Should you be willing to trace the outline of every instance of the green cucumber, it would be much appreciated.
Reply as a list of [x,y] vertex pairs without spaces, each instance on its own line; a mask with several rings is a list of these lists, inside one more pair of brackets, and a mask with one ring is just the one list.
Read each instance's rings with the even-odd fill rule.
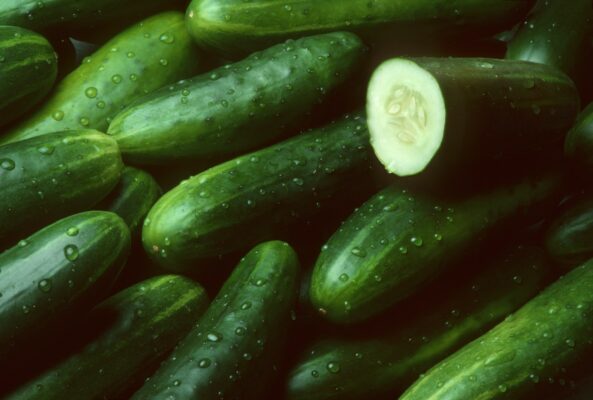
[[565,145],[565,153],[567,157],[575,162],[581,167],[585,167],[590,170],[593,169],[593,103],[590,103],[580,114],[574,126],[569,132],[566,138]]
[[519,157],[523,164],[527,156],[546,150],[554,153],[572,125],[579,111],[579,96],[575,86],[569,77],[550,66],[521,61],[475,58],[430,58],[402,59],[396,58],[382,63],[374,73],[369,84],[367,99],[367,111],[372,143],[378,158],[389,172],[402,176],[413,175],[422,171],[432,162],[443,168],[478,166],[496,162],[501,163],[500,158]]
[[53,47],[43,36],[19,27],[7,26],[0,26],[0,126],[5,125],[24,114],[37,104],[50,91],[57,77],[57,59]]
[[404,393],[400,400],[463,400],[472,399],[479,400],[516,398],[541,386],[593,349],[593,261],[589,261],[566,275],[529,302],[502,323],[435,366]]
[[484,262],[483,253],[471,259],[472,271],[470,276],[461,278],[461,284],[458,276],[438,284],[433,292],[420,291],[418,296],[446,300],[439,302],[421,302],[419,307],[413,308],[402,317],[400,312],[394,325],[392,314],[388,327],[383,323],[373,326],[366,325],[356,334],[345,334],[317,342],[304,352],[304,357],[291,371],[288,381],[288,400],[314,400],[374,398],[381,395],[397,396],[424,371],[471,340],[488,330],[533,297],[544,287],[551,272],[543,252],[540,248],[519,246],[506,251],[492,260],[487,260],[485,268],[474,266]]
[[548,229],[545,242],[547,251],[555,261],[562,265],[569,267],[576,266],[584,262],[593,257],[593,198],[588,196],[568,204],[560,215],[554,218],[551,225]]
[[166,87],[143,98],[117,115],[109,127],[108,133],[116,138],[125,160],[135,163],[148,164],[168,164],[172,161],[211,161],[253,150],[275,140],[285,132],[288,126],[295,125],[315,104],[319,103],[332,88],[346,80],[363,55],[363,46],[358,37],[349,33],[332,33],[323,35],[308,37],[276,46],[252,55],[248,58],[170,87]]
[[71,317],[86,308],[90,308],[99,297],[105,294],[117,276],[127,256],[130,246],[130,233],[124,222],[116,214],[100,211],[89,211],[65,218],[37,232],[0,255],[0,317],[3,327],[0,331],[0,354],[4,355],[26,344],[34,335]]
[[[194,261],[207,259],[245,248],[276,237],[286,228],[319,213],[337,199],[339,193],[352,187],[351,182],[359,182],[355,189],[366,194],[365,181],[370,170],[371,153],[365,119],[356,114],[322,129],[306,133],[270,147],[237,158],[209,169],[185,181],[162,197],[150,211],[143,228],[143,243],[146,250],[158,263],[173,270],[186,271],[196,267]],[[350,203],[347,196],[342,202]]]
[[164,275],[147,280],[128,288],[108,299],[96,307],[76,325],[71,329],[74,343],[81,342],[80,335],[85,339],[77,351],[5,398],[7,399],[92,399],[107,399],[124,398],[123,394],[138,388],[142,383],[175,346],[192,328],[207,308],[208,298],[203,288],[186,278],[173,275]]
[[297,256],[290,246],[283,242],[274,241],[258,245],[245,256],[228,279],[198,324],[177,347],[169,358],[131,399],[175,398],[179,400],[200,398],[204,400],[226,398],[257,399],[265,394],[276,370],[276,363],[282,352],[282,346],[290,319],[291,309],[294,305],[298,286],[299,263]]
[[98,27],[104,29],[113,26],[128,26],[142,18],[164,11],[172,9],[180,9],[184,6],[185,0],[128,0],[124,2],[113,0],[1,0],[0,5],[0,25],[16,25],[39,31],[50,31],[57,30],[71,34],[80,31],[94,30]]
[[133,100],[165,85],[192,75],[199,63],[199,57],[186,30],[182,14],[175,12],[167,12],[150,18],[129,28],[112,39],[91,56],[87,58],[57,86],[45,104],[26,120],[16,126],[0,139],[0,144],[18,141],[46,133],[70,129],[90,128],[105,131],[113,117]]
[[418,0],[411,2],[407,0],[327,0],[321,1],[307,0],[192,0],[187,12],[188,26],[193,37],[201,46],[232,57],[263,48],[287,39],[318,33],[345,30],[356,32],[368,39],[384,36],[415,37],[428,34],[433,38],[454,32],[470,36],[481,33],[495,33],[511,26],[525,15],[532,4],[531,0],[461,0],[453,2],[445,0]]
[[428,196],[417,195],[395,185],[382,190],[368,201],[349,217],[323,247],[314,268],[310,293],[312,303],[326,318],[339,323],[349,323],[359,321],[375,315],[408,296],[444,269],[447,265],[485,236],[489,230],[512,218],[516,222],[523,210],[533,207],[545,208],[559,189],[559,180],[555,176],[531,182],[524,182],[461,200],[451,200]]
[[583,51],[585,51],[586,41],[590,38],[593,13],[592,5],[590,0],[572,0],[569,5],[565,0],[538,0],[526,21],[508,44],[507,59],[528,61],[538,63],[546,64],[557,68],[572,76],[578,71],[579,65],[584,58]]
[[141,170],[130,167],[124,167],[118,184],[111,194],[100,203],[96,208],[111,211],[123,218],[133,234],[138,233],[144,219],[154,204],[162,194],[159,186],[152,176]]
[[104,134],[91,130],[86,131],[70,131],[48,134],[16,143],[0,146],[0,225],[0,242],[14,243],[24,235],[28,234],[41,227],[73,213],[90,209],[109,193],[118,182],[123,165],[116,142]]

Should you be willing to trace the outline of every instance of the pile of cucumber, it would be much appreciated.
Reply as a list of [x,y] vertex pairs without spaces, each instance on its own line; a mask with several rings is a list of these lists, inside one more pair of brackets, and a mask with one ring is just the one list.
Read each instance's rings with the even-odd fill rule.
[[593,399],[593,76],[593,3],[587,0],[0,0],[0,399],[19,400],[260,400],[391,400]]

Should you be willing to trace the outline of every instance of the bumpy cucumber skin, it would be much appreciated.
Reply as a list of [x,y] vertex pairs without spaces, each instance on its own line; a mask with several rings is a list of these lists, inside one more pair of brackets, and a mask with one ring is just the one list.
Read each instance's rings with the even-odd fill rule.
[[169,358],[132,398],[136,400],[174,397],[179,400],[200,398],[205,400],[225,398],[260,399],[269,388],[282,347],[290,318],[291,309],[294,305],[298,286],[299,261],[296,254],[289,245],[283,242],[274,241],[258,245],[245,256],[228,279],[198,324],[177,347]]
[[124,2],[116,0],[42,0],[1,0],[0,5],[0,25],[13,25],[25,27],[37,31],[49,31],[57,29],[61,32],[73,33],[79,31],[86,31],[102,25],[110,25],[125,26],[140,19],[166,10],[179,9],[184,5],[184,0],[128,0]]
[[40,376],[5,398],[14,400],[21,399],[57,400],[90,398],[95,399],[118,399],[131,388],[137,388],[157,365],[191,329],[207,308],[208,298],[203,288],[190,280],[176,275],[163,275],[141,282],[122,291],[95,307],[75,329],[81,329],[83,336],[92,328],[95,332],[81,349]]
[[286,226],[300,222],[328,207],[341,191],[346,190],[351,184],[368,178],[372,151],[370,147],[365,119],[359,115],[353,115],[319,130],[304,134],[265,149],[239,157],[205,171],[184,182],[163,196],[150,211],[143,228],[143,245],[156,262],[172,270],[184,270],[195,268],[192,261],[205,259],[245,248],[265,240],[273,239]]
[[443,269],[447,263],[458,257],[463,251],[479,241],[490,229],[512,217],[518,217],[525,209],[546,204],[559,188],[559,179],[555,176],[536,181],[517,184],[460,201],[441,201],[435,198],[418,196],[395,185],[383,190],[369,200],[348,218],[324,246],[315,264],[310,293],[312,304],[328,319],[338,323],[356,322],[377,314],[411,294]]
[[144,219],[152,207],[156,202],[162,193],[161,189],[158,184],[151,175],[144,171],[131,167],[127,166],[123,168],[120,180],[115,189],[96,208],[107,210],[115,213],[124,219],[133,234],[139,234]]
[[194,160],[199,161],[219,160],[255,149],[274,141],[325,97],[325,93],[346,80],[361,59],[364,44],[354,34],[337,32],[329,34],[303,38],[292,42],[278,45],[261,52],[253,54],[248,58],[155,92],[141,99],[118,115],[110,125],[108,133],[116,138],[126,161],[142,164],[168,164],[172,161]]
[[565,145],[565,152],[566,156],[581,166],[589,169],[593,169],[593,103],[591,103],[580,114],[574,126],[569,132],[566,138]]
[[481,337],[477,339],[435,366],[403,394],[401,400],[462,400],[471,399],[482,400],[515,398],[544,384],[548,378],[552,378],[593,348],[593,261],[589,261],[561,278],[503,322]]
[[524,24],[509,43],[506,58],[516,60],[520,60],[546,64],[557,68],[572,76],[577,72],[579,62],[584,59],[583,53],[586,41],[590,37],[593,12],[591,1],[587,0],[575,0],[568,3],[564,0],[539,0],[531,12]]
[[15,243],[25,235],[30,233],[41,227],[73,213],[89,209],[106,196],[118,182],[123,165],[116,142],[104,134],[94,131],[69,131],[45,135],[21,142],[0,146],[0,231],[0,243]]
[[65,218],[41,230],[0,255],[0,294],[0,317],[3,322],[3,328],[0,332],[0,354],[6,354],[24,343],[32,334],[42,332],[45,327],[92,306],[94,301],[105,293],[121,269],[130,249],[130,235],[129,230],[121,218],[111,212],[89,211]]
[[91,128],[104,132],[115,115],[134,100],[165,85],[192,75],[197,69],[199,56],[185,28],[182,14],[175,12],[168,12],[157,15],[131,27],[110,40],[72,72],[57,86],[46,103],[29,118],[16,126],[0,139],[0,144],[18,141],[46,133],[63,130]]
[[57,77],[57,59],[53,47],[45,38],[38,34],[19,27],[5,26],[0,26],[0,126],[5,125],[19,117],[28,111],[34,106],[49,92]]
[[[389,394],[393,396],[398,395],[424,371],[463,345],[489,329],[538,293],[548,281],[551,270],[541,249],[534,247],[516,247],[492,260],[487,260],[485,270],[481,268],[460,284],[448,286],[449,281],[445,281],[436,292],[426,293],[431,299],[442,298],[447,300],[436,305],[423,303],[419,308],[412,308],[412,318],[398,318],[399,322],[386,329],[385,324],[380,324],[378,333],[366,328],[364,333],[350,337],[346,336],[317,342],[304,352],[305,356],[290,373],[288,380],[288,400],[299,400],[360,399]],[[480,257],[475,257],[479,263],[485,261]],[[331,362],[334,368],[328,369]]]
[[187,12],[188,28],[196,41],[203,47],[232,57],[263,48],[287,39],[318,33],[346,30],[362,34],[369,38],[379,35],[387,30],[411,36],[438,31],[442,33],[477,31],[495,33],[510,27],[524,16],[532,4],[531,0],[513,0],[507,1],[491,0],[479,1],[465,0],[452,2],[448,1],[419,0],[411,2],[406,0],[350,0],[346,3],[342,0],[257,0],[246,2],[242,0],[192,0]]

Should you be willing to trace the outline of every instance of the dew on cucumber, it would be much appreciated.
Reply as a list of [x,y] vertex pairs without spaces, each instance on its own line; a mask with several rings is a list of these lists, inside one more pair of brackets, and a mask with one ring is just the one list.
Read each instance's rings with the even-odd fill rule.
[[72,244],[68,245],[64,248],[64,254],[66,258],[70,261],[75,261],[78,259],[79,255],[79,250],[77,246]]

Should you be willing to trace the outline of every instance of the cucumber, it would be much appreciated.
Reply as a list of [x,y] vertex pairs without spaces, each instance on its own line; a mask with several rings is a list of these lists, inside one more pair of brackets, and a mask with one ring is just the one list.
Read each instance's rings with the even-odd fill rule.
[[569,204],[562,213],[554,218],[546,234],[545,244],[548,252],[556,262],[567,267],[574,267],[584,262],[593,257],[593,199],[590,195]]
[[363,44],[354,34],[340,32],[304,38],[275,46],[241,61],[215,70],[211,72],[157,91],[143,98],[117,115],[109,127],[108,133],[116,138],[126,161],[134,163],[147,164],[168,164],[173,161],[210,161],[250,151],[275,140],[285,132],[288,126],[295,125],[334,87],[346,80],[363,55]]
[[593,169],[593,103],[590,103],[580,114],[574,126],[569,132],[566,138],[565,145],[565,152],[566,156],[577,164],[582,168],[584,167],[588,170]]
[[368,124],[375,153],[388,172],[403,176],[414,175],[424,170],[438,153],[440,168],[478,166],[496,162],[501,163],[500,158],[518,157],[523,164],[527,156],[545,150],[554,153],[572,125],[579,111],[579,95],[572,80],[553,67],[521,61],[474,58],[428,58],[406,59],[396,58],[384,62],[374,72],[368,87],[367,100]]
[[51,132],[70,129],[90,128],[105,132],[113,116],[135,99],[163,86],[191,75],[199,63],[199,57],[186,30],[182,14],[175,12],[168,12],[157,15],[131,27],[113,38],[90,57],[86,58],[80,66],[66,77],[55,89],[47,102],[26,120],[16,126],[0,139],[0,144],[14,142]]
[[99,27],[104,29],[114,25],[120,27],[128,26],[133,22],[165,10],[180,9],[185,5],[185,0],[128,0],[124,2],[112,0],[1,0],[0,5],[0,25],[16,25],[39,31],[53,31],[57,30],[71,34],[81,31],[94,30]]
[[232,57],[262,48],[287,39],[316,33],[346,30],[362,34],[368,41],[380,36],[407,38],[428,34],[432,38],[455,32],[469,37],[482,33],[496,33],[520,20],[528,11],[532,3],[530,0],[461,0],[453,2],[445,0],[417,0],[413,2],[405,0],[350,0],[346,3],[342,0],[249,0],[192,0],[187,12],[188,26],[193,37],[201,46]]
[[290,319],[291,309],[294,305],[298,286],[298,277],[299,264],[297,256],[289,245],[283,242],[274,241],[258,245],[245,256],[228,279],[198,324],[177,347],[169,358],[132,398],[136,400],[161,398],[190,399],[210,399],[231,398],[252,399],[263,398],[276,370],[276,363],[282,352],[282,345]]
[[483,254],[471,258],[467,264],[472,266],[470,275],[461,279],[457,276],[439,283],[432,292],[423,291],[418,294],[422,298],[447,300],[439,302],[422,302],[403,314],[400,309],[396,318],[390,314],[386,318],[390,322],[365,326],[353,334],[344,334],[317,342],[304,352],[304,357],[290,372],[288,380],[288,400],[314,400],[375,398],[384,395],[397,396],[424,371],[463,345],[486,331],[537,294],[546,284],[551,271],[543,251],[539,248],[518,246],[506,251],[491,260],[485,259]]
[[566,275],[529,302],[502,323],[435,366],[404,393],[400,400],[430,400],[445,399],[450,400],[515,398],[536,389],[559,373],[593,348],[593,261],[589,261]]
[[0,255],[0,319],[3,327],[0,331],[0,355],[3,356],[18,349],[49,326],[55,326],[77,315],[85,309],[93,306],[95,301],[106,292],[117,276],[124,262],[130,247],[130,235],[127,226],[118,216],[112,213],[99,211],[89,211],[65,218],[37,232]]
[[123,218],[133,234],[139,234],[142,223],[151,208],[161,195],[161,190],[158,184],[151,175],[141,170],[127,166],[123,168],[120,180],[116,188],[96,208],[111,211]]
[[[291,226],[321,212],[324,208],[335,207],[340,193],[350,189],[352,182],[359,182],[354,190],[365,193],[373,190],[365,188],[371,163],[371,153],[365,119],[359,115],[352,115],[327,127],[304,134],[267,148],[237,158],[209,169],[185,181],[162,197],[149,212],[143,228],[143,243],[146,250],[156,262],[172,270],[189,271],[196,268],[194,261],[207,259],[232,252],[277,237],[287,226]],[[340,202],[349,204],[352,200],[346,197]]]
[[348,323],[360,321],[377,314],[413,293],[421,286],[446,268],[447,262],[454,261],[459,255],[483,239],[489,230],[512,218],[517,224],[524,209],[546,207],[552,202],[559,188],[559,180],[555,176],[528,182],[524,182],[461,200],[454,200],[418,195],[394,185],[379,192],[349,217],[323,247],[314,267],[310,293],[312,304],[329,320],[339,323]]
[[574,77],[584,58],[583,51],[585,51],[586,41],[590,38],[593,13],[592,5],[590,0],[573,0],[568,7],[565,0],[538,0],[527,19],[513,38],[509,43],[506,56],[507,59],[528,61],[553,66]]
[[0,225],[0,243],[14,243],[26,235],[41,227],[73,213],[90,209],[110,192],[117,183],[123,166],[116,141],[103,134],[92,130],[79,131],[53,133],[0,147]]
[[166,275],[153,278],[130,287],[108,299],[96,307],[72,329],[73,342],[79,344],[80,349],[5,398],[8,399],[106,399],[125,398],[124,394],[139,387],[142,383],[174,347],[192,328],[207,308],[208,298],[203,288],[185,277]]
[[57,77],[57,59],[53,48],[49,42],[41,35],[19,27],[7,26],[0,26],[0,126],[6,125],[24,114],[37,104],[51,89]]

